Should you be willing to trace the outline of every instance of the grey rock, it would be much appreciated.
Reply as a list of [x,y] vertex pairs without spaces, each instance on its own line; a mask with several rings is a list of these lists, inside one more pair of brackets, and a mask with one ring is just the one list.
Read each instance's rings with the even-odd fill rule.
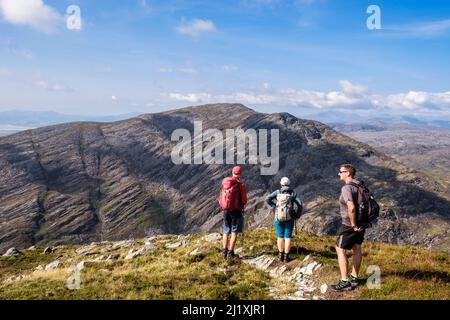
[[3,253],[3,257],[19,256],[22,253],[19,250],[14,247],[13,247],[9,249],[8,249],[4,255]]
[[116,242],[112,247],[113,250],[121,248],[126,248],[131,247],[136,245],[134,244],[136,244],[134,240],[124,240],[122,241]]
[[177,242],[173,243],[169,243],[164,246],[168,249],[174,249],[180,247],[181,247],[182,243],[180,242]]
[[303,273],[307,275],[312,275],[314,271],[318,270],[321,266],[322,265],[315,261],[312,262],[307,265],[307,266],[302,268],[301,271]]
[[149,251],[153,250],[155,249],[155,245],[152,243],[148,241],[146,243],[145,241],[144,248],[146,252]]
[[80,262],[76,265],[76,267],[79,271],[80,270],[84,269],[85,267],[85,261],[82,261]]
[[304,296],[304,292],[300,290],[298,292],[297,290],[294,294],[295,296],[302,297]]
[[45,270],[52,270],[57,269],[60,265],[60,264],[59,260],[56,260],[50,263],[45,266]]
[[211,233],[201,238],[201,240],[208,242],[216,242],[221,240],[222,238],[221,234],[217,233]]
[[77,249],[76,252],[76,253],[80,255],[82,254],[86,254],[90,253],[91,250],[94,249],[94,246],[88,245],[89,246],[84,246]]
[[274,268],[275,269],[270,270],[270,275],[273,277],[278,277],[282,275],[286,270],[286,266],[284,265],[282,265],[282,266]]
[[195,255],[202,254],[204,250],[202,249],[204,248],[196,248],[188,254],[193,255]]
[[131,249],[128,253],[125,258],[125,260],[128,260],[133,259],[146,253],[154,250],[156,248],[150,243],[146,243],[146,245],[142,248],[137,250],[135,249]]
[[120,255],[121,254],[111,254],[106,260],[114,261],[119,259]]
[[125,257],[125,260],[129,260],[133,259],[141,254],[137,251],[139,250],[131,249]]
[[254,258],[249,260],[245,260],[244,262],[249,264],[252,265],[258,269],[266,271],[267,270],[273,265],[276,259],[275,257],[270,256],[266,255],[262,255],[262,256]]
[[52,247],[47,247],[43,250],[42,254],[49,254],[53,252],[54,252],[54,248]]

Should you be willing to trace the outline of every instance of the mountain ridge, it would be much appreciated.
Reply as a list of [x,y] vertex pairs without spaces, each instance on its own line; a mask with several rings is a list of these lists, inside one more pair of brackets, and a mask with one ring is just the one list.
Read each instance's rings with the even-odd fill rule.
[[449,239],[449,195],[431,179],[421,176],[368,145],[356,141],[317,121],[299,119],[288,113],[263,114],[238,104],[210,104],[150,114],[108,123],[80,122],[49,126],[14,134],[0,139],[0,250],[11,246],[24,247],[38,243],[81,243],[103,240],[116,240],[162,233],[179,233],[220,230],[221,218],[217,197],[220,180],[228,174],[233,165],[173,165],[170,156],[174,143],[169,140],[173,129],[186,128],[191,132],[194,120],[202,120],[204,128],[280,129],[280,170],[276,175],[267,177],[259,175],[259,165],[242,165],[250,199],[246,213],[246,228],[252,228],[271,223],[263,200],[264,195],[278,187],[280,178],[286,174],[306,203],[306,213],[299,221],[299,228],[319,234],[331,234],[336,231],[339,220],[337,201],[341,184],[336,177],[337,167],[344,162],[353,162],[383,205],[382,219],[376,229],[368,231],[368,237],[375,240],[418,245],[446,250]]

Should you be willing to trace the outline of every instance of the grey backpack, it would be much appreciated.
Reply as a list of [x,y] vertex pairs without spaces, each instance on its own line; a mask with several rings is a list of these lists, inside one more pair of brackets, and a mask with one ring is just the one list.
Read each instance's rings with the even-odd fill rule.
[[293,206],[293,195],[290,193],[283,193],[279,192],[277,196],[277,203],[275,215],[277,220],[282,222],[291,220],[292,218]]

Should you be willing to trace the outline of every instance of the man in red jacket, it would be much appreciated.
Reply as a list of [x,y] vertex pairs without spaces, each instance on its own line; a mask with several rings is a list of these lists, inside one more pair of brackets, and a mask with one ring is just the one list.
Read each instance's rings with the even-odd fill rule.
[[[241,167],[237,166],[232,169],[232,177],[226,178],[222,181],[222,188],[219,202],[224,213],[223,238],[223,258],[234,257],[234,250],[237,239],[237,233],[242,232],[244,220],[243,211],[247,202],[247,193],[245,185],[240,179],[241,171]],[[231,234],[229,245],[228,243],[230,234]]]

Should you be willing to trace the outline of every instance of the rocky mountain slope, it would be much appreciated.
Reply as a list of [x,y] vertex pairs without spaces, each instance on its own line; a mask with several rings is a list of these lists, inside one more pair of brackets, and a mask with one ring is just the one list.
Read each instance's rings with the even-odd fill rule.
[[170,156],[175,143],[170,140],[174,129],[185,128],[192,132],[194,119],[203,121],[203,128],[232,129],[237,128],[280,129],[280,171],[274,176],[260,176],[260,165],[243,165],[244,173],[243,178],[249,190],[249,202],[246,212],[246,229],[270,224],[271,218],[263,201],[265,194],[279,187],[280,177],[287,175],[306,204],[306,213],[298,222],[299,228],[318,234],[333,234],[339,223],[337,200],[341,185],[336,176],[340,163],[354,163],[358,169],[357,175],[372,188],[383,209],[382,216],[377,227],[369,231],[367,237],[372,240],[418,245],[445,250],[450,249],[450,196],[442,185],[399,163],[368,145],[356,141],[319,122],[299,119],[287,113],[263,114],[238,104],[216,104],[182,109],[154,114],[148,114],[122,121],[106,123],[82,122],[57,125],[30,130],[0,138],[0,251],[13,246],[23,248],[35,244],[60,244],[123,239],[166,233],[182,233],[220,230],[221,217],[217,199],[221,179],[229,174],[232,165],[194,164],[174,165]]

